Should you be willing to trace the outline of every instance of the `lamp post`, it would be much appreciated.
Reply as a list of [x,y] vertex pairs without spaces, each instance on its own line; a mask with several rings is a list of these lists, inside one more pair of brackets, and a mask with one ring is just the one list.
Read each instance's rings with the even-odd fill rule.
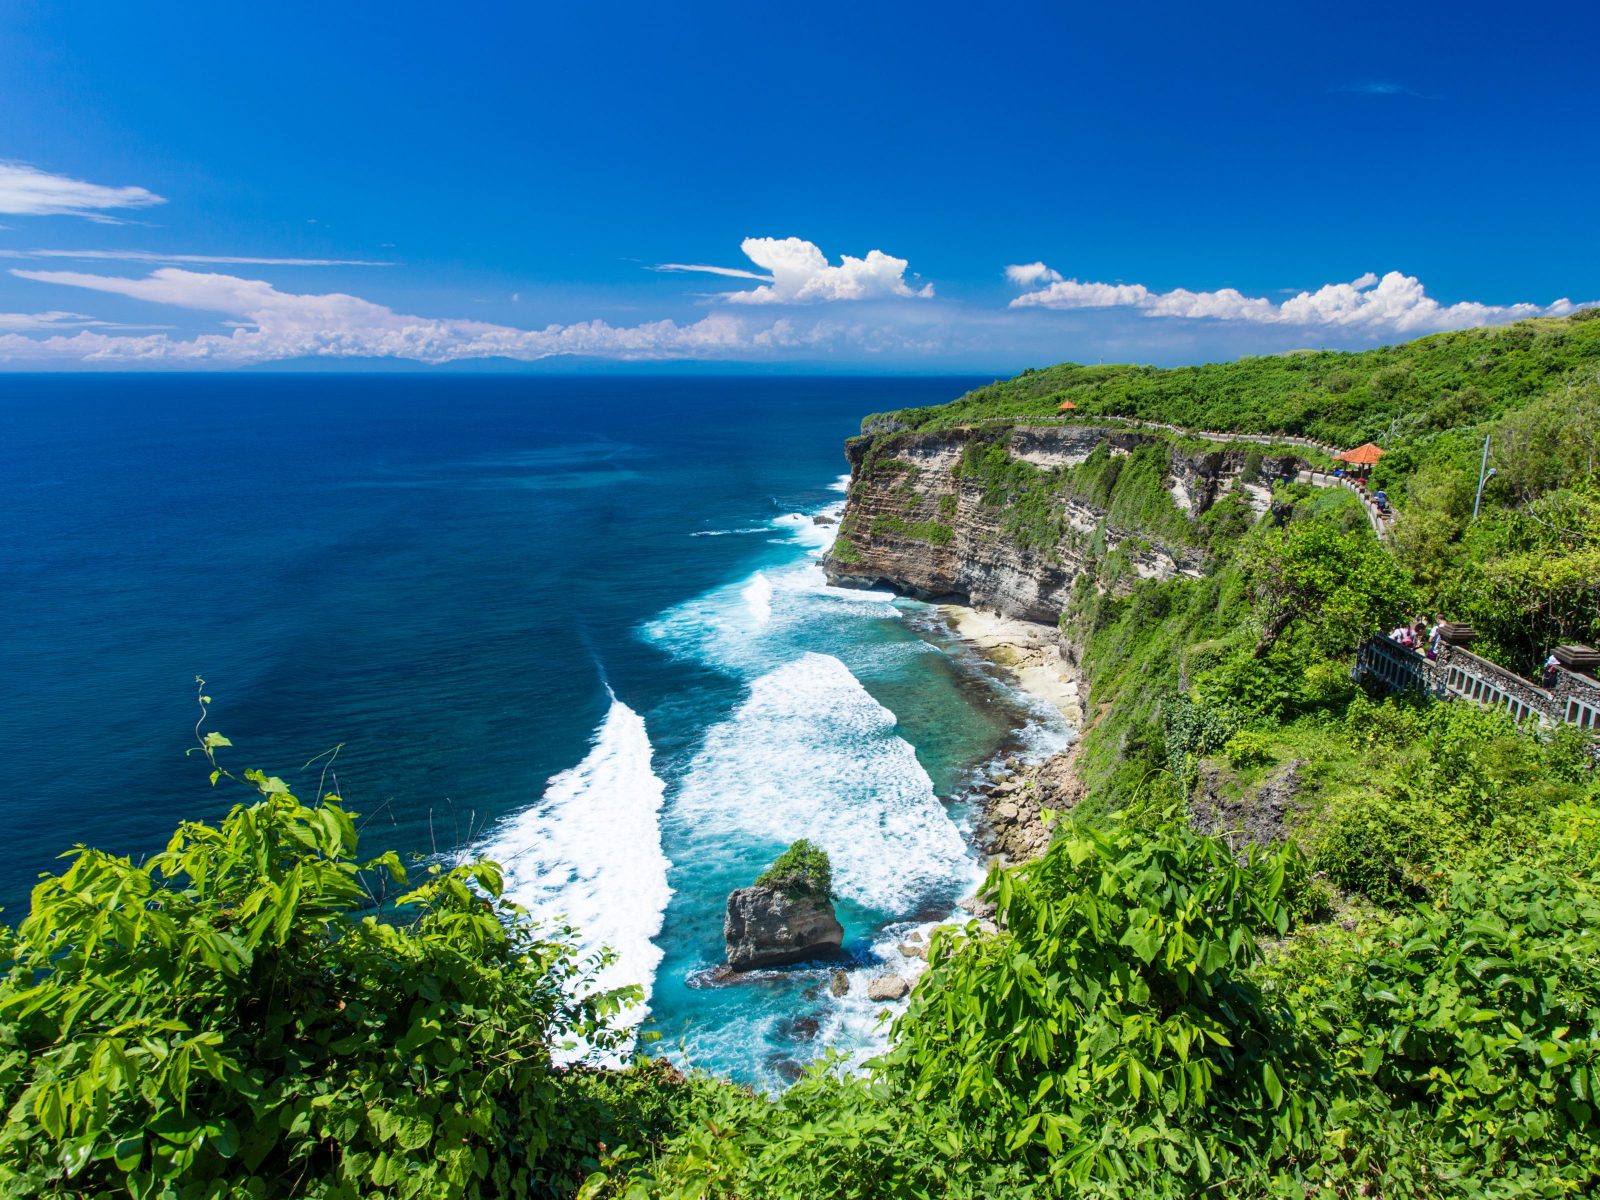
[[1484,488],[1487,480],[1497,474],[1497,469],[1488,469],[1487,462],[1490,445],[1490,436],[1486,435],[1480,470],[1480,477],[1477,490],[1472,518],[1474,520],[1478,517]]

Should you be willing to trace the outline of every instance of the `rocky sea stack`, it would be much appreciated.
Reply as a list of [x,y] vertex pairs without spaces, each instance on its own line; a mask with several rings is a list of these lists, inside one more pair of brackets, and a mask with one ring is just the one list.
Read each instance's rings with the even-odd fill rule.
[[831,902],[831,867],[826,853],[806,839],[791,845],[750,887],[735,890],[729,895],[724,926],[727,963],[734,971],[742,971],[837,955],[844,936]]

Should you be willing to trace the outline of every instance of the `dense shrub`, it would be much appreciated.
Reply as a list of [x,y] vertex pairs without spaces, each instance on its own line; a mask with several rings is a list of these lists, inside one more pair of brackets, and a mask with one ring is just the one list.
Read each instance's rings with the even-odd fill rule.
[[1584,825],[1567,823],[1570,817],[1586,812],[1597,786],[1577,730],[1554,731],[1548,735],[1520,729],[1503,713],[1467,704],[1434,704],[1389,700],[1376,703],[1358,696],[1343,719],[1348,739],[1372,753],[1388,749],[1398,756],[1392,769],[1369,772],[1370,785],[1346,796],[1328,817],[1314,855],[1316,865],[1338,884],[1389,905],[1439,892],[1453,872],[1469,864],[1491,869],[1512,860],[1549,861],[1577,851]]
[[[1546,872],[1514,867],[1493,877],[1459,876],[1445,905],[1412,913],[1342,948],[1341,963],[1314,992],[1304,996],[1303,1029],[1326,1038],[1329,1060],[1351,1101],[1370,1086],[1391,1106],[1385,1124],[1406,1112],[1425,1114],[1441,1189],[1452,1195],[1578,1195],[1600,1176],[1600,902],[1590,890]],[[1333,1130],[1338,1145],[1359,1150],[1363,1133],[1348,1127]]]
[[[487,862],[429,874],[413,889],[392,853],[358,866],[355,826],[336,798],[305,806],[276,778],[248,772],[257,800],[235,808],[218,826],[186,821],[163,852],[142,865],[80,846],[67,869],[36,887],[30,913],[0,945],[0,1099],[8,1113],[0,1138],[0,1191],[7,1195],[178,1197],[532,1196],[550,1193],[581,1152],[585,1134],[570,1125],[551,1051],[579,1039],[601,1050],[623,1044],[610,1019],[631,992],[594,994],[566,930],[542,931],[500,895],[500,872]],[[379,914],[369,890],[380,878],[403,892]],[[227,743],[211,733],[207,751]]]
[[825,899],[831,895],[831,862],[826,852],[808,839],[800,839],[789,846],[755,881],[757,886],[769,887],[794,896],[807,895]]
[[939,938],[931,957],[934,965],[915,993],[882,1070],[916,1096],[946,1096],[975,1121],[1000,1119],[1007,1154],[1024,1161],[1052,1194],[1091,1184],[1111,1188],[1161,1178],[1168,1188],[1204,1184],[1218,1161],[1295,1137],[1303,1130],[1308,1110],[1284,1082],[1299,1070],[1281,1029],[1248,976],[1261,930],[1282,932],[1289,920],[1281,898],[1290,847],[1238,863],[1223,840],[1195,835],[1185,826],[1101,831],[1074,822],[1062,830],[1044,858],[992,878],[988,888],[1006,932],[997,937]]

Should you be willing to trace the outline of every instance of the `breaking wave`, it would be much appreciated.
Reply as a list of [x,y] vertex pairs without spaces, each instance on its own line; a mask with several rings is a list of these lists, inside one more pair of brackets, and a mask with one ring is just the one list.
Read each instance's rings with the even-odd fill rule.
[[477,850],[506,869],[506,896],[525,906],[536,919],[551,923],[568,922],[576,929],[585,953],[609,946],[616,959],[597,974],[596,985],[602,989],[637,983],[645,990],[643,1002],[629,1017],[644,1016],[662,952],[655,943],[671,893],[667,880],[669,863],[662,849],[659,816],[665,785],[652,769],[653,752],[642,717],[615,698],[594,735],[589,753],[579,764],[550,778],[539,804],[501,823]]
[[909,914],[934,899],[950,899],[978,876],[978,863],[939,799],[912,746],[896,733],[896,717],[873,698],[841,661],[828,655],[809,652],[753,681],[746,698],[724,721],[712,727],[688,768],[670,818],[686,843],[705,847],[707,856],[728,857],[734,848],[784,845],[805,836],[825,849],[833,862],[835,893],[871,910],[895,916]]

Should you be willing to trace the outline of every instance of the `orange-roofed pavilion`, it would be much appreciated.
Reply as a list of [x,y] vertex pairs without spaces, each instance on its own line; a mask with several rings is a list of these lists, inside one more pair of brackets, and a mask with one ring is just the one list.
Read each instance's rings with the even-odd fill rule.
[[1371,466],[1375,464],[1385,451],[1373,443],[1369,442],[1337,456],[1337,460],[1354,465]]

